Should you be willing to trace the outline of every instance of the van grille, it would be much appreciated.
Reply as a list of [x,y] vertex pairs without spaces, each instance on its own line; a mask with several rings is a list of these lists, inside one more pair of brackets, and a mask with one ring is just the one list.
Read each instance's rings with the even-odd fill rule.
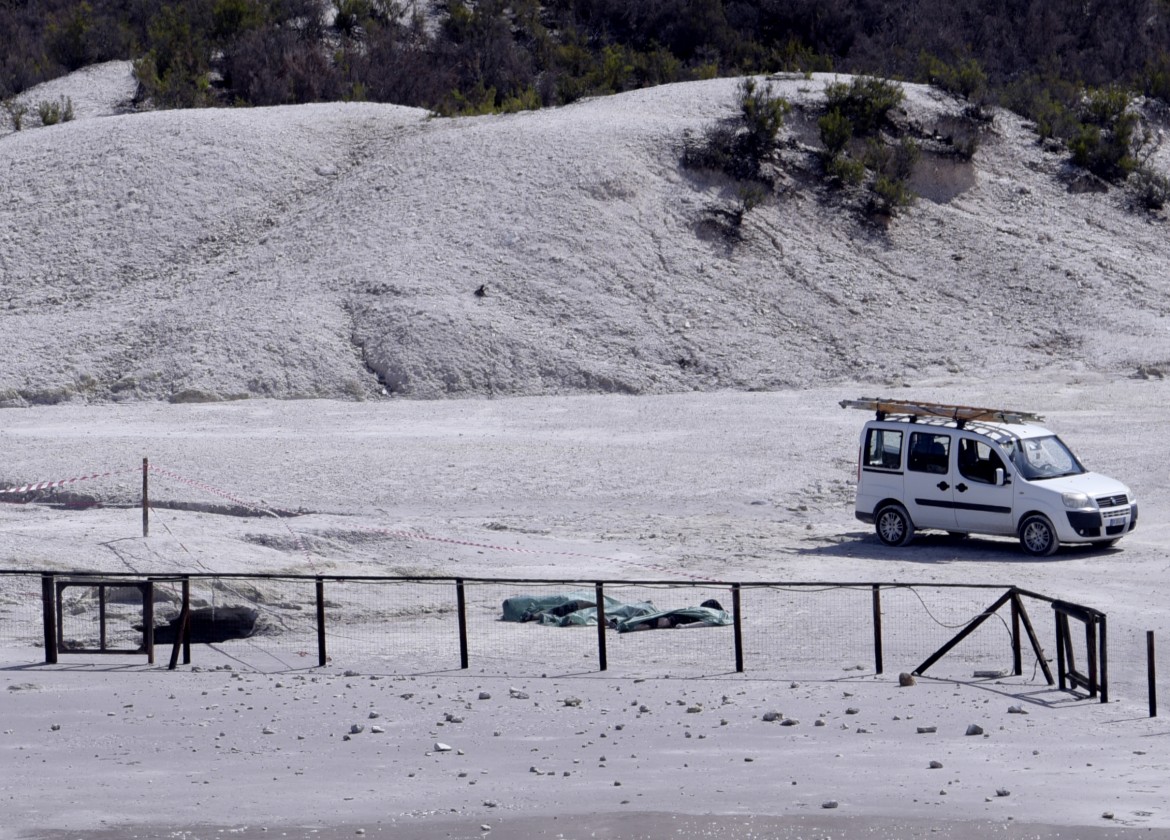
[[1098,506],[1103,509],[1122,506],[1128,504],[1128,498],[1124,493],[1119,495],[1100,497],[1096,499]]

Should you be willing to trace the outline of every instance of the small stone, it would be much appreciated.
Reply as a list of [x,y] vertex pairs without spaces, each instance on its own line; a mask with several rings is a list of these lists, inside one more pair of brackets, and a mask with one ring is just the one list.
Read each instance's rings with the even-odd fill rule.
[[1107,820],[1111,820],[1115,818],[1114,813],[1110,811],[1106,811],[1102,813],[1102,818]]
[[703,710],[701,705],[695,705],[687,707],[686,712],[689,714],[694,714],[701,713]]
[[908,672],[903,672],[899,674],[899,685],[903,687],[908,687],[916,685],[916,680],[914,676]]
[[943,766],[942,763],[936,760],[932,760],[929,764],[929,769],[942,769]]
[[827,725],[825,720],[819,717],[814,723],[814,727],[823,727]]
[[766,712],[762,716],[762,720],[766,722],[772,722],[780,720],[783,718],[783,714],[775,710]]
[[855,715],[860,713],[860,709],[854,707],[850,707],[846,709],[845,714],[850,715]]
[[349,732],[351,734],[361,734],[364,730],[364,726],[356,723],[351,725]]
[[438,752],[446,752],[452,750],[451,746],[441,742],[435,742],[433,747],[433,751]]
[[262,731],[262,734],[267,735],[271,735],[275,734],[275,730],[270,727],[265,726]]
[[984,734],[983,728],[976,724],[970,724],[967,729],[965,734],[968,736],[976,736]]
[[486,691],[481,691],[478,696],[478,700],[491,700],[491,694]]
[[821,807],[825,809],[835,809],[839,807],[838,801],[834,800],[828,800],[823,802]]
[[484,832],[488,832],[492,830],[491,826],[487,824],[481,824],[480,829],[480,830]]
[[1028,711],[1020,706],[1016,705],[1008,707],[1008,713],[1015,714],[1028,714]]
[[582,702],[579,698],[573,697],[568,697],[563,700],[564,706],[569,707],[579,707]]
[[61,725],[55,723],[50,726],[51,731],[58,731],[61,729]]
[[483,803],[485,807],[493,808],[498,807],[498,802],[494,800],[485,800]]
[[381,716],[379,712],[375,711],[370,711],[368,715],[368,719],[377,719]]
[[799,724],[799,720],[794,719],[790,718],[787,718],[781,721],[781,726],[795,726]]
[[385,734],[385,729],[381,726],[377,725],[373,725],[370,730],[372,734]]
[[937,732],[937,726],[920,726],[916,728],[918,734],[932,734]]
[[1010,791],[1005,788],[998,788],[995,794],[999,797],[1005,797],[1010,796]]

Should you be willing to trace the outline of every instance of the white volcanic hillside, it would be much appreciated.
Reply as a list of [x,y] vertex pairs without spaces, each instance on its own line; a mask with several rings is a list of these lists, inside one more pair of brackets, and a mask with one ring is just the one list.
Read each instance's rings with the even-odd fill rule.
[[[1164,277],[1170,249],[1164,220],[1127,209],[1120,191],[1073,193],[1062,176],[1063,156],[1042,150],[1018,117],[1000,111],[971,165],[925,156],[920,166],[919,201],[885,230],[862,221],[808,175],[816,116],[794,109],[787,132],[792,175],[769,202],[749,212],[737,245],[711,232],[711,209],[735,203],[735,185],[679,168],[683,139],[735,111],[736,79],[674,85],[513,116],[435,119],[418,110],[371,104],[333,104],[283,108],[126,113],[118,106],[130,92],[128,64],[104,65],[27,93],[27,102],[70,94],[79,119],[0,135],[0,332],[4,337],[0,405],[117,400],[213,401],[251,396],[369,398],[388,393],[418,397],[779,388],[838,381],[913,383],[965,372],[1024,374],[1050,368],[1107,376],[1158,375],[1170,358],[1170,305]],[[928,130],[960,104],[929,88],[907,86],[906,116]],[[832,76],[775,79],[776,90],[795,103],[815,106]]]

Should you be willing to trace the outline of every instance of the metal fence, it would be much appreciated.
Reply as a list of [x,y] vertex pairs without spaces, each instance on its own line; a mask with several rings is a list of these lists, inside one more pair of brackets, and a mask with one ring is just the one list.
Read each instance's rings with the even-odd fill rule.
[[[1004,585],[810,582],[745,583],[191,574],[159,575],[0,571],[0,645],[28,652],[28,662],[111,653],[145,654],[153,661],[156,647],[172,660],[199,661],[200,633],[174,640],[186,604],[188,633],[192,616],[212,619],[242,608],[256,619],[239,638],[216,638],[206,643],[250,669],[275,672],[332,665],[395,674],[467,670],[492,676],[550,676],[606,671],[618,677],[692,677],[744,673],[756,678],[821,679],[928,670],[931,677],[965,680],[1012,674],[1053,682],[1049,662],[1057,662],[1061,684],[1108,696],[1105,616],[1098,611]],[[713,598],[731,617],[730,624],[617,634],[607,623],[565,627],[503,620],[502,603],[510,597],[568,594],[578,597],[601,596],[624,603],[648,602],[662,611],[693,607]]]

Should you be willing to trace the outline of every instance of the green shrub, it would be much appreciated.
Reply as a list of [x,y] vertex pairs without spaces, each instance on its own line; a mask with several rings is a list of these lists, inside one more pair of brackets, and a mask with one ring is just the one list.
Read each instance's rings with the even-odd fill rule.
[[706,129],[701,140],[685,143],[682,161],[684,167],[715,170],[741,180],[756,180],[761,178],[761,166],[775,146],[776,138],[790,107],[788,101],[774,95],[770,84],[759,88],[754,79],[745,78],[738,88],[738,115],[734,120],[715,124]]
[[1080,124],[1077,113],[1082,93],[1077,86],[1056,77],[1033,75],[1022,78],[1011,85],[1004,91],[1004,103],[1011,109],[1035,122],[1037,133],[1041,140],[1052,139],[1067,140],[1078,133]]
[[743,152],[753,158],[758,164],[769,151],[774,147],[776,138],[791,107],[787,100],[775,95],[770,85],[758,87],[754,79],[749,77],[742,80],[739,87],[739,106],[744,129]]
[[857,185],[863,182],[866,171],[864,162],[842,155],[828,158],[824,163],[826,177],[841,185]]
[[1075,136],[1068,141],[1073,163],[1106,180],[1115,182],[1123,180],[1137,167],[1136,153],[1145,143],[1146,138],[1140,132],[1140,121],[1138,115],[1129,109],[1131,99],[1129,93],[1118,87],[1089,90],[1080,110],[1081,125]]
[[1136,167],[1130,178],[1130,187],[1133,192],[1135,201],[1144,209],[1154,211],[1163,209],[1170,200],[1170,179],[1163,175],[1154,171],[1147,166],[1141,165]]
[[878,176],[870,187],[871,195],[866,209],[872,215],[895,216],[900,208],[910,205],[914,197],[905,182],[885,176]]
[[901,103],[905,95],[900,85],[874,77],[857,77],[849,84],[842,82],[829,83],[825,89],[827,112],[838,111],[852,124],[855,134],[862,137],[871,136],[887,123],[889,111]]
[[897,209],[911,204],[915,196],[907,184],[920,154],[918,144],[908,138],[903,138],[897,145],[889,146],[876,139],[871,140],[867,149],[865,163],[876,174],[870,186],[871,196],[868,208],[871,213],[892,216],[896,214]]
[[988,79],[980,63],[973,58],[962,59],[957,65],[948,64],[937,56],[924,52],[920,56],[920,76],[928,83],[969,100],[975,101],[984,97],[987,91]]
[[3,102],[3,107],[9,118],[12,124],[14,131],[18,131],[22,130],[24,117],[27,114],[28,106],[22,102],[12,99],[8,99]]
[[821,141],[825,146],[828,159],[833,159],[839,156],[853,136],[853,126],[849,119],[843,115],[839,109],[833,109],[818,120],[818,125]]
[[57,102],[47,100],[39,102],[37,106],[38,113],[42,126],[48,126],[63,122],[71,121],[74,117],[73,105],[70,98],[62,96]]

